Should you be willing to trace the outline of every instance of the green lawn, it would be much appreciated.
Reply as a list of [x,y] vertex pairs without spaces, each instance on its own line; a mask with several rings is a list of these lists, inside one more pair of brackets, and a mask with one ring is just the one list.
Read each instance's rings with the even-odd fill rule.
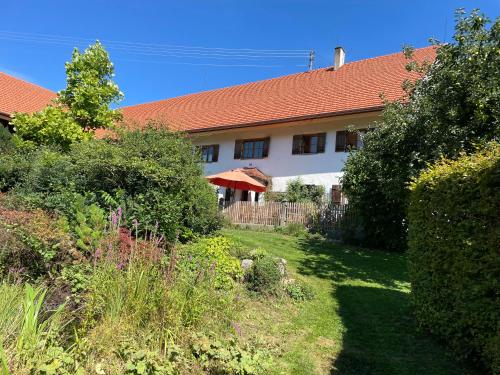
[[426,335],[418,331],[409,306],[409,286],[405,255],[373,251],[361,250],[318,240],[291,237],[272,232],[226,229],[224,234],[241,244],[252,248],[262,247],[272,254],[287,259],[290,276],[307,281],[315,289],[316,297],[313,301],[295,305],[282,300],[249,301],[241,323],[243,334],[263,337],[275,353],[276,365],[273,370],[277,374],[472,374],[471,370],[456,362],[444,348]]

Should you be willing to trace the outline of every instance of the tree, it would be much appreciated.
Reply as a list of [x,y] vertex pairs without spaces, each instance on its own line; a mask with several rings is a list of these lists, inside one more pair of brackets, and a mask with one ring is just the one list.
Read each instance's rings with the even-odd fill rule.
[[15,136],[21,139],[24,144],[33,146],[40,145],[57,145],[66,151],[72,143],[84,140],[90,138],[91,134],[88,133],[62,108],[58,106],[48,106],[36,114],[17,113],[12,121],[15,131]]
[[[477,144],[499,138],[500,132],[500,18],[492,23],[489,19],[475,10],[467,17],[463,10],[458,10],[454,43],[443,44],[433,41],[437,48],[435,62],[431,65],[420,65],[411,60],[407,69],[422,73],[422,78],[413,83],[405,82],[406,96],[399,101],[388,103],[383,112],[382,118],[373,131],[364,136],[364,147],[350,154],[344,168],[343,189],[349,199],[349,204],[359,212],[360,226],[364,234],[363,239],[364,245],[395,250],[406,250],[408,185],[430,163],[443,157],[454,158],[462,152],[470,152],[476,149]],[[411,48],[405,52],[411,57]]]
[[55,102],[39,112],[32,114],[16,113],[12,121],[17,138],[28,144],[41,145],[56,145],[68,150],[71,144],[91,137],[91,131],[97,128],[108,128],[121,118],[121,114],[117,111],[110,108],[110,104],[117,103],[123,96],[118,87],[112,80],[114,69],[107,53],[101,43],[98,41],[81,53],[75,48],[70,62],[66,63],[67,85],[66,89],[60,91]]
[[82,128],[87,129],[106,128],[111,126],[116,121],[121,119],[121,115],[118,111],[110,109],[110,104],[117,103],[124,97],[116,84],[112,79],[114,75],[114,67],[107,52],[98,40],[95,44],[86,49],[84,53],[80,53],[77,48],[74,49],[71,61],[66,63],[67,87],[59,92],[57,102],[68,108],[71,116]]

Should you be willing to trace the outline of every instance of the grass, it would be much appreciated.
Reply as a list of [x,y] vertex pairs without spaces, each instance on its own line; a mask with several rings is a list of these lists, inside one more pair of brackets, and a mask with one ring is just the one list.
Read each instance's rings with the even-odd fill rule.
[[431,374],[474,374],[473,370],[455,361],[442,345],[418,330],[409,305],[410,286],[407,273],[405,255],[356,249],[316,239],[298,238],[271,232],[259,232],[246,230],[226,229],[224,234],[240,244],[254,248],[261,247],[273,255],[287,259],[289,273],[293,277],[302,279],[313,287],[316,297],[313,301],[297,304],[281,301],[256,301],[248,303],[241,325],[243,334],[263,337],[274,350],[277,358],[274,370],[275,374]]

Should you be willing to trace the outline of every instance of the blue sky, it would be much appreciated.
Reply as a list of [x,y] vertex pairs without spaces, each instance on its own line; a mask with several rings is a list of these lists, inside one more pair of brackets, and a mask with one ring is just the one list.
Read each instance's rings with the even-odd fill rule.
[[[500,16],[500,1],[492,0],[487,1],[417,0],[412,1],[382,0],[193,0],[161,1],[101,0],[69,1],[3,0],[0,30],[0,70],[31,81],[53,90],[59,90],[65,86],[64,62],[70,58],[72,46],[85,47],[87,39],[100,39],[116,46],[115,41],[131,43],[129,48],[116,48],[108,50],[116,67],[116,80],[125,95],[124,106],[289,74],[306,70],[307,51],[312,49],[316,52],[315,67],[324,67],[332,64],[334,47],[340,45],[345,48],[348,62],[399,51],[404,44],[420,47],[428,45],[428,37],[435,37],[441,40],[451,40],[454,24],[454,9],[464,7],[468,10],[478,7],[491,18]],[[149,53],[155,51],[175,48],[164,45],[211,48],[224,48],[229,50],[196,49],[195,54]],[[64,43],[47,43],[49,37],[67,38]],[[235,51],[230,49],[266,50],[265,52]],[[270,58],[269,54],[284,56]],[[239,58],[226,56],[236,54]]]

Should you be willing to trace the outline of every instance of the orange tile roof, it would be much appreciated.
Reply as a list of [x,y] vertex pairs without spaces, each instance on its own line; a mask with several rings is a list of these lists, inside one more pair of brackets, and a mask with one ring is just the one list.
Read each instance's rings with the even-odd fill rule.
[[37,85],[25,81],[0,72],[0,115],[9,116],[16,112],[35,112],[41,110],[46,106],[56,97],[56,93]]
[[[131,126],[143,125],[149,120],[161,120],[174,129],[195,132],[289,121],[367,111],[380,110],[382,106],[381,93],[389,100],[399,99],[403,93],[402,86],[403,80],[414,78],[416,74],[408,72],[405,68],[408,61],[401,52],[388,55],[347,63],[335,71],[331,68],[324,68],[271,79],[142,104],[124,107],[123,112],[125,122]],[[421,62],[425,60],[431,62],[435,59],[435,47],[431,46],[415,50],[414,59]]]

